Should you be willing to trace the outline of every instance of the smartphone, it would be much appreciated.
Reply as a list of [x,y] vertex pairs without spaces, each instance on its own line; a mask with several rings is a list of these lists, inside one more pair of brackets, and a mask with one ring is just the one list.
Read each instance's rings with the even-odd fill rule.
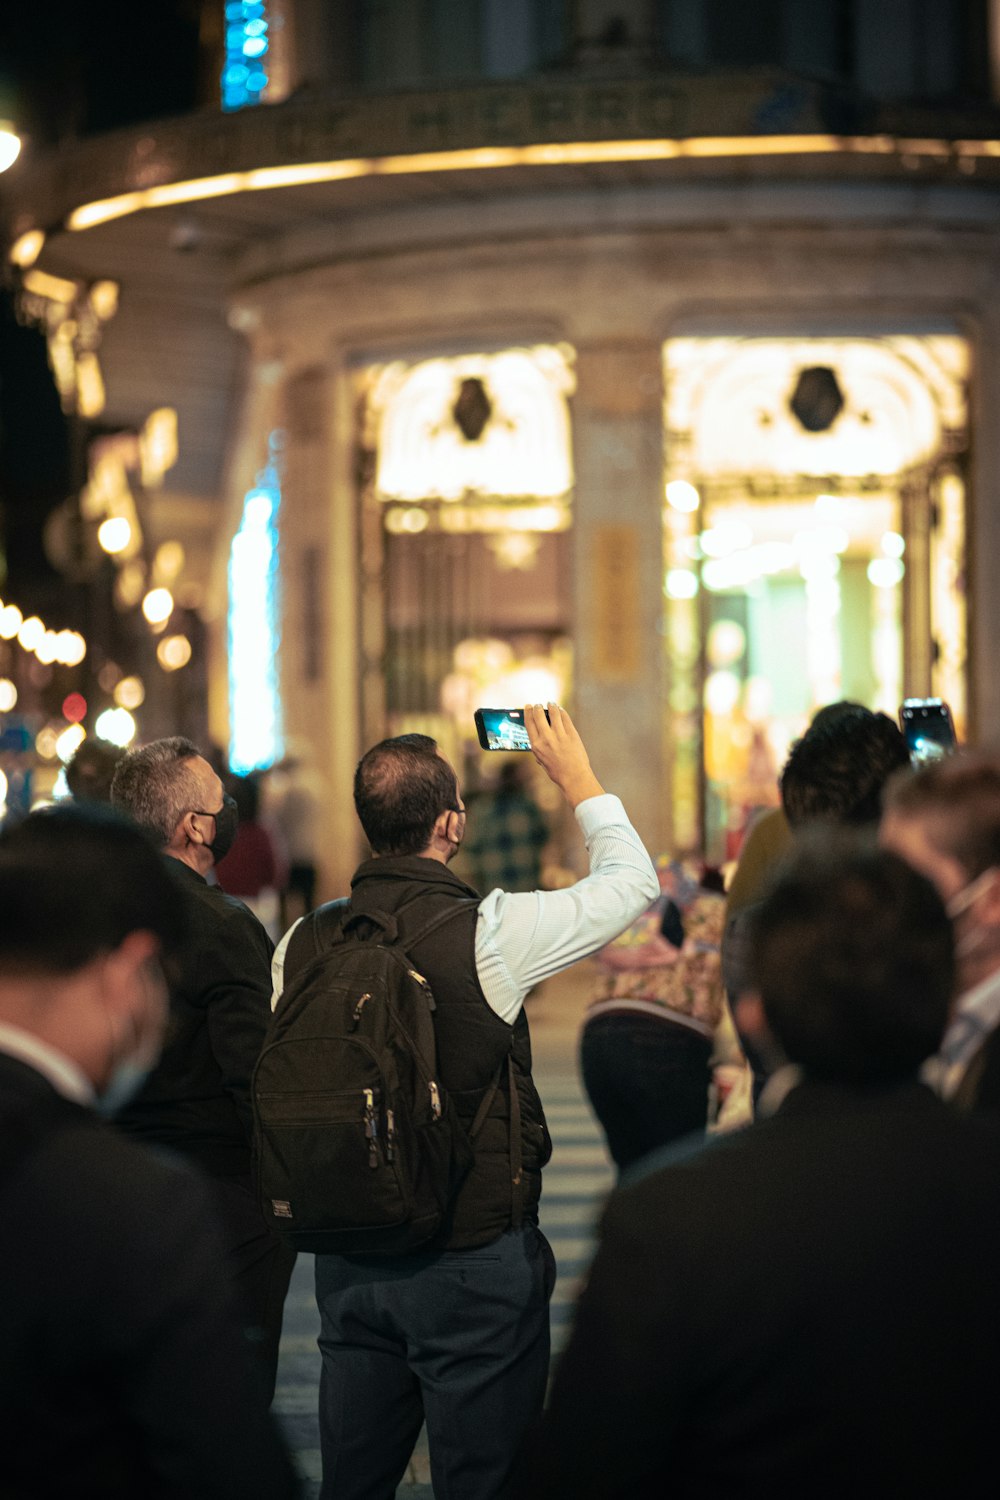
[[900,725],[914,765],[922,765],[942,758],[954,751],[957,742],[950,708],[944,700],[937,698],[907,698],[899,709]]
[[480,745],[485,751],[528,751],[531,747],[522,709],[479,708],[475,712],[474,718]]

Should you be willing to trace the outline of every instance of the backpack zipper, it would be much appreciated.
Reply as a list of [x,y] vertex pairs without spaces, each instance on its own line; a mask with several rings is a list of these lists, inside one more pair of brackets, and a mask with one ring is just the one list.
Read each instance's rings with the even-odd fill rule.
[[392,1109],[387,1109],[386,1114],[387,1125],[386,1142],[386,1155],[387,1161],[392,1162],[394,1159],[394,1144],[395,1134],[394,1113]]
[[366,1087],[363,1091],[365,1103],[365,1135],[368,1141],[369,1161],[369,1166],[375,1169],[378,1165],[377,1132],[378,1132],[377,1117],[374,1105],[374,1091]]
[[431,1107],[432,1113],[435,1119],[440,1119],[442,1112],[439,1089],[437,1083],[433,1080],[429,1080],[429,1090]]
[[352,1031],[356,1029],[361,1019],[364,1007],[371,998],[370,992],[365,992],[359,999],[354,1007],[351,1028]]
[[432,1012],[436,1010],[436,1004],[429,984],[425,977],[423,976],[411,966],[407,966],[407,972],[410,978],[419,984],[425,992],[428,1002],[429,1008]]

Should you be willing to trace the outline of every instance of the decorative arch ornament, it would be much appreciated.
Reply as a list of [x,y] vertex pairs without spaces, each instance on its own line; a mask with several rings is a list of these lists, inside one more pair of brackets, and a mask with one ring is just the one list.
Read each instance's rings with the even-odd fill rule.
[[536,346],[499,352],[430,359],[411,365],[397,361],[376,372],[368,407],[376,453],[375,494],[380,500],[416,502],[426,500],[455,502],[472,495],[498,499],[557,498],[568,495],[574,485],[568,400],[575,386],[571,351],[565,346]]
[[[964,445],[967,410],[968,347],[964,339],[951,335],[816,338],[676,338],[665,346],[666,410],[670,472],[716,478],[762,475],[860,478],[893,476]],[[818,366],[832,370],[844,399],[842,408],[823,431],[809,431],[796,416],[792,405],[802,373]]]

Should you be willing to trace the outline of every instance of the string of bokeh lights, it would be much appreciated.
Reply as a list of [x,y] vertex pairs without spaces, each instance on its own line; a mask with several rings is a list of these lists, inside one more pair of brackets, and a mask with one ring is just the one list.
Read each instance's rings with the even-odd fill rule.
[[79,632],[67,629],[56,631],[47,627],[38,615],[26,617],[17,605],[0,599],[0,640],[13,641],[27,653],[35,656],[39,663],[46,666],[55,664],[71,667],[81,665],[87,653],[87,642]]

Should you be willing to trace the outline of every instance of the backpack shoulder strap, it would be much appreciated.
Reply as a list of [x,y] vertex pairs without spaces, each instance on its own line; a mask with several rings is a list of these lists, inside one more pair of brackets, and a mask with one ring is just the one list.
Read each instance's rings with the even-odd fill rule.
[[355,928],[368,924],[378,931],[378,941],[399,947],[405,954],[438,929],[470,909],[478,909],[479,899],[472,897],[463,897],[450,902],[422,924],[402,935],[400,931],[400,919],[413,908],[425,902],[432,892],[421,891],[405,902],[392,914],[376,908],[355,911],[349,901],[328,904],[341,908],[339,925],[332,940],[341,935],[350,935]]
[[320,906],[301,919],[292,930],[284,958],[284,974],[286,987],[296,975],[309,966],[312,961],[332,946],[342,926],[343,915],[349,905],[347,898],[341,898]]
[[[442,911],[438,912],[415,930],[408,933],[400,944],[408,951],[434,932],[458,916],[473,910],[478,910],[480,903],[476,898],[458,898]],[[401,915],[416,902],[424,898],[422,894],[404,905],[396,915]]]

